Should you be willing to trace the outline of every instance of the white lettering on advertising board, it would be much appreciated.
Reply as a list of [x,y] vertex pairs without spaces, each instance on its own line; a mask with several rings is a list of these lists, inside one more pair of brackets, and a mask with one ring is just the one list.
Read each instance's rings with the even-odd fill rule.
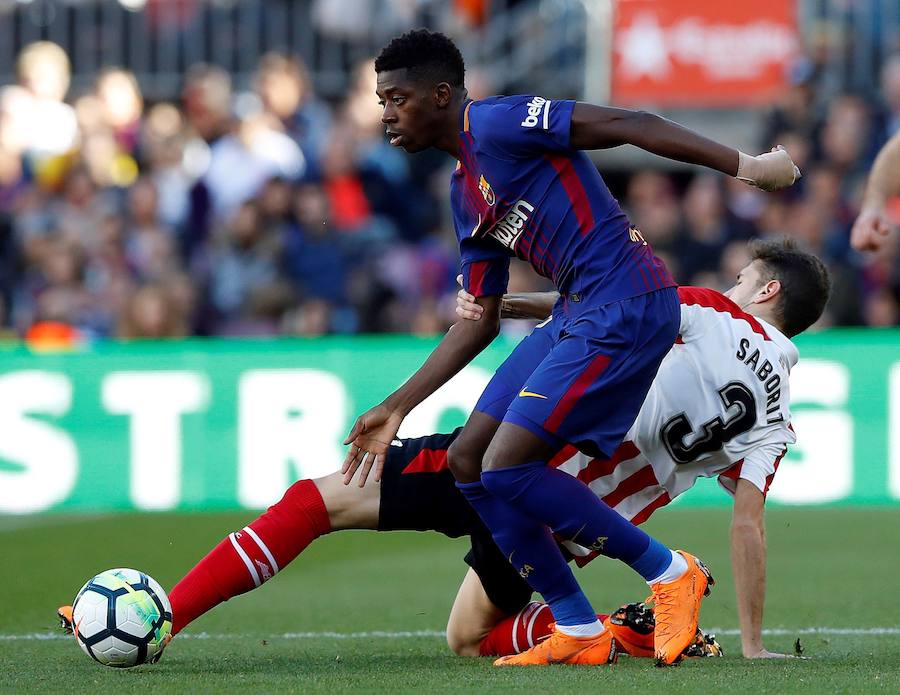
[[328,372],[309,369],[246,370],[240,377],[238,388],[238,499],[241,505],[252,508],[265,507],[278,500],[290,484],[301,478],[315,478],[332,472],[340,466],[344,453],[340,443],[346,433],[342,431],[347,417],[347,395],[343,380]]
[[208,379],[204,374],[188,371],[122,371],[109,373],[102,381],[101,396],[104,407],[111,413],[130,416],[129,430],[130,474],[129,493],[131,501],[137,509],[159,511],[176,508],[181,499],[182,465],[183,452],[181,419],[184,414],[205,410],[209,401]]
[[18,468],[13,471],[0,469],[0,513],[29,513],[43,511],[64,500],[74,488],[78,472],[78,452],[72,437],[61,428],[31,417],[30,415],[63,416],[70,410],[72,399],[72,384],[66,375],[46,371],[26,370],[0,375],[0,458]]

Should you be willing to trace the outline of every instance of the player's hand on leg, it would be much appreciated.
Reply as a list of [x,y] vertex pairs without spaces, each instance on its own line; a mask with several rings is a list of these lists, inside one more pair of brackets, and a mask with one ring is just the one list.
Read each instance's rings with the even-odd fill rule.
[[359,488],[364,486],[374,466],[374,481],[380,482],[386,454],[399,429],[404,417],[381,404],[371,409],[359,417],[343,443],[350,446],[341,469],[344,484],[348,485],[360,467]]
[[876,251],[881,247],[890,231],[890,222],[883,208],[868,208],[861,211],[851,230],[851,246],[858,251]]
[[[475,296],[469,293],[463,288],[458,291],[456,311],[457,315],[464,319],[471,320],[479,320],[483,314],[484,308],[476,302]],[[462,287],[463,279],[462,275],[457,275],[457,281]]]

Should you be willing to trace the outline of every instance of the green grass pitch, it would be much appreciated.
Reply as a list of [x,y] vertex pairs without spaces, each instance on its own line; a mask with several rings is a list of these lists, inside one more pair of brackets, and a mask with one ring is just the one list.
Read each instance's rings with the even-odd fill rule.
[[[205,615],[174,641],[159,664],[121,671],[100,667],[83,654],[72,641],[54,635],[53,618],[56,605],[70,601],[83,582],[97,571],[116,566],[141,568],[169,587],[226,533],[244,525],[253,514],[66,516],[0,519],[0,692],[230,693],[273,692],[659,692],[663,693],[780,692],[837,693],[900,692],[900,509],[769,510],[769,591],[766,614],[767,647],[790,652],[799,636],[809,661],[749,662],[740,658],[728,548],[728,510],[678,509],[660,512],[648,526],[662,541],[692,549],[707,561],[719,582],[702,610],[701,625],[718,630],[727,658],[693,661],[676,668],[655,669],[650,661],[622,658],[617,666],[599,668],[493,669],[488,659],[463,659],[450,654],[440,634],[465,567],[461,560],[467,544],[432,534],[353,532],[322,538],[270,583]],[[628,569],[600,559],[578,574],[599,611],[645,597],[646,588]]]

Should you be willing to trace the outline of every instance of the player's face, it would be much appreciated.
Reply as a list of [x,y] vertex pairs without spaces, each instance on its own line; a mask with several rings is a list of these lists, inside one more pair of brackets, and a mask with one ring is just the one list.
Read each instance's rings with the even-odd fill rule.
[[728,297],[744,310],[750,306],[763,287],[766,281],[762,274],[762,269],[760,261],[754,260],[740,271],[737,278],[736,283],[733,287],[723,294]]
[[383,109],[381,120],[393,146],[401,147],[408,152],[417,152],[433,146],[437,131],[439,110],[433,100],[431,91],[407,78],[405,69],[380,72],[377,77],[376,94]]

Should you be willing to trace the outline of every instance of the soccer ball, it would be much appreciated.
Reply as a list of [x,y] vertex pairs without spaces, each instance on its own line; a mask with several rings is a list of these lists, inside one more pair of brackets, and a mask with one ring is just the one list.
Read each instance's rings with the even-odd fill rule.
[[148,575],[133,569],[118,568],[105,571],[91,578],[78,593],[73,604],[73,623],[76,639],[82,650],[98,662],[107,666],[123,668],[134,666],[153,660],[161,651],[172,628],[172,613],[169,601],[161,586]]

